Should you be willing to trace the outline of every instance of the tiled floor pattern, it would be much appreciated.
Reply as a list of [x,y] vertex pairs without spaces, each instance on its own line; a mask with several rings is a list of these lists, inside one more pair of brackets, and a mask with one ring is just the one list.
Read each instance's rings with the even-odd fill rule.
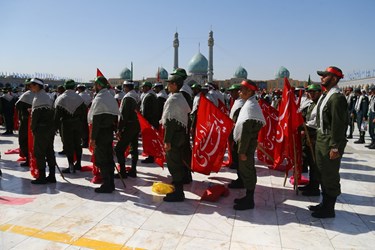
[[[200,197],[206,188],[214,184],[226,184],[237,176],[233,170],[225,169],[209,176],[193,174],[194,182],[185,186],[186,201],[182,203],[166,203],[162,201],[163,197],[152,192],[151,187],[154,181],[171,182],[167,168],[163,169],[153,164],[139,164],[138,178],[134,179],[130,178],[126,179],[127,189],[123,187],[120,181],[116,179],[116,191],[112,194],[96,194],[93,189],[99,185],[90,183],[91,173],[87,172],[66,175],[68,183],[57,174],[58,183],[43,185],[30,185],[32,178],[27,168],[20,167],[17,161],[18,155],[3,155],[6,150],[18,147],[17,136],[0,136],[0,150],[2,154],[0,165],[3,175],[0,181],[0,249],[128,249],[370,249],[375,249],[375,165],[375,150],[368,150],[363,145],[353,144],[354,139],[349,141],[341,166],[341,178],[342,193],[336,206],[336,218],[323,220],[312,218],[306,206],[319,201],[319,197],[306,197],[296,194],[289,182],[283,187],[284,177],[283,173],[270,170],[257,161],[258,181],[255,198],[256,206],[254,210],[236,211],[232,209],[233,199],[243,195],[245,190],[231,190],[230,195],[214,203],[200,201]],[[59,166],[63,168],[67,165],[66,159],[56,154]],[[90,158],[89,152],[85,148],[83,165],[87,165]],[[60,137],[55,138],[55,151],[61,151]]]

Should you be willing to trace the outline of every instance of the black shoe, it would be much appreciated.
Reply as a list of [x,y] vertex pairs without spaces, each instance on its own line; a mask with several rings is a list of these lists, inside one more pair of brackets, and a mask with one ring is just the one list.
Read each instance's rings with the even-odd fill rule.
[[107,187],[103,185],[102,184],[99,188],[95,188],[95,192],[98,193],[112,193],[114,191],[114,187]]
[[0,168],[0,176],[2,176],[2,172]]
[[13,135],[13,132],[5,131],[7,132],[2,133],[2,135]]
[[356,141],[354,141],[354,144],[364,144],[365,142],[366,141],[360,139]]
[[33,180],[32,179],[31,184],[35,184],[39,185],[40,183],[40,185],[47,184],[48,183],[46,178],[37,178],[39,179]]
[[244,202],[244,199],[245,201],[247,197],[245,196],[241,198],[238,198],[234,199],[234,203],[237,204]]
[[135,169],[131,169],[127,172],[127,176],[134,178],[138,177],[137,176],[137,171]]
[[26,161],[26,162],[21,163],[20,166],[23,167],[29,167],[29,162]]
[[354,136],[350,135],[345,138],[349,139],[352,139],[353,137]]
[[307,189],[303,191],[302,190],[302,195],[305,196],[320,196],[320,190],[317,188],[318,189],[312,188],[308,189]]
[[371,149],[375,149],[375,143],[371,145],[367,148]]
[[154,159],[149,157],[143,160],[141,160],[141,163],[154,163]]
[[60,155],[65,155],[65,151],[63,150],[57,153]]
[[334,218],[335,216],[335,211],[333,210],[324,209],[320,209],[320,210],[313,212],[311,215],[316,218]]
[[56,179],[54,175],[49,175],[46,179],[48,183],[56,183]]
[[307,185],[299,187],[298,188],[299,191],[304,191],[310,189],[310,184],[307,184]]
[[317,205],[312,205],[308,206],[308,209],[311,211],[315,212],[321,209],[322,209],[323,205],[324,204],[320,203]]
[[[120,179],[122,177],[122,179],[126,179],[127,178],[127,174],[125,171],[125,173],[120,171],[120,173],[114,174],[114,178],[116,179]],[[121,177],[120,176],[121,174]]]
[[228,184],[228,188],[233,189],[240,189],[244,188],[244,185],[241,179],[238,178],[238,179],[230,181],[232,182]]
[[184,201],[185,197],[184,192],[178,192],[174,191],[174,192],[167,194],[163,199],[163,201],[168,202],[180,202]]
[[81,164],[76,163],[75,165],[74,163],[74,170],[79,170],[80,172],[81,168]]

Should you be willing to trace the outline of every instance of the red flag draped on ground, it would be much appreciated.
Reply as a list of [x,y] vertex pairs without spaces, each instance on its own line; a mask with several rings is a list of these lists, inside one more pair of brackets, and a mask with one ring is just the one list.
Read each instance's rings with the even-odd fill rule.
[[270,159],[265,153],[273,157],[274,153],[274,150],[276,146],[276,130],[278,122],[278,110],[273,107],[264,100],[260,98],[259,103],[266,121],[266,125],[261,129],[258,135],[258,146],[264,150],[257,150],[257,159],[269,165],[273,165],[273,159]]
[[287,78],[284,78],[284,86],[282,98],[279,108],[279,115],[276,133],[276,144],[274,152],[274,169],[278,169],[284,160],[285,158],[287,161],[287,166],[286,172],[294,166],[295,173],[300,174],[302,160],[301,157],[302,153],[301,144],[301,140],[300,135],[298,131],[298,127],[303,124],[303,119],[301,114],[298,109],[295,99],[294,93]]
[[164,147],[163,139],[160,133],[137,111],[137,115],[140,123],[142,138],[143,151],[146,155],[153,156],[156,164],[163,168],[163,163],[164,165],[166,155]]
[[221,168],[228,138],[234,125],[234,122],[218,108],[203,95],[201,95],[197,113],[197,121],[192,156],[192,170],[204,174],[208,175],[212,172],[218,172]]
[[31,122],[32,118],[30,114],[28,121],[28,143],[29,163],[31,174],[34,178],[38,178],[39,174],[38,168],[37,167],[36,160],[34,154],[34,142],[33,135],[31,129]]

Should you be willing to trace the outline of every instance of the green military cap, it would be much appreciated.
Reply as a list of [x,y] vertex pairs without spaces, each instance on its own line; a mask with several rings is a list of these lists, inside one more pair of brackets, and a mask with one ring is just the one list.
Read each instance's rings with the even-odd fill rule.
[[241,88],[241,84],[232,84],[228,89],[228,91],[237,90],[239,90]]
[[307,88],[308,93],[310,91],[320,91],[322,90],[320,84],[310,84]]
[[25,81],[25,85],[27,85],[31,83],[31,78],[27,78]]
[[187,74],[185,70],[186,69],[181,68],[177,68],[170,74],[172,75],[176,75],[182,77],[184,81],[187,77]]
[[199,84],[196,83],[192,85],[191,88],[193,89],[198,88],[196,89],[201,89],[202,86]]
[[168,78],[167,82],[176,82],[174,83],[179,82],[183,82],[184,80],[184,78],[183,77],[176,74],[177,75],[173,75]]
[[65,89],[66,88],[70,88],[75,87],[76,84],[74,80],[70,79],[68,80],[66,80],[64,84]]
[[152,88],[152,83],[147,81],[146,81],[142,83],[141,87],[147,86],[148,87]]

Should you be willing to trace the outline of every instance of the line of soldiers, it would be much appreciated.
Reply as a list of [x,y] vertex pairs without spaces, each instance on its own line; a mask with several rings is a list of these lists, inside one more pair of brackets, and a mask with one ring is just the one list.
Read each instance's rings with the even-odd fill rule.
[[[34,137],[34,151],[40,175],[32,184],[43,184],[56,182],[55,175],[56,160],[53,149],[54,134],[61,128],[62,143],[68,160],[68,168],[64,169],[65,174],[79,170],[82,152],[82,129],[85,123],[91,124],[90,144],[94,148],[95,164],[100,168],[103,184],[94,191],[102,194],[115,191],[114,178],[137,177],[138,140],[140,127],[136,112],[138,109],[154,128],[159,128],[159,120],[165,129],[164,146],[166,153],[167,164],[175,190],[163,199],[168,202],[184,201],[183,185],[192,182],[190,166],[191,149],[190,142],[190,134],[195,128],[195,118],[200,96],[204,95],[218,107],[227,103],[226,98],[213,83],[208,83],[203,86],[197,84],[190,87],[184,83],[187,77],[186,70],[179,68],[173,72],[168,80],[169,98],[160,84],[153,86],[148,82],[142,83],[143,92],[141,96],[135,91],[133,82],[124,82],[123,87],[125,91],[124,95],[111,93],[110,85],[105,77],[101,76],[95,79],[94,86],[96,93],[88,113],[84,98],[74,91],[76,84],[71,79],[64,84],[65,91],[57,97],[54,103],[43,88],[44,84],[41,79],[35,78],[27,82],[34,96],[27,91],[20,99],[29,105],[27,109],[31,109],[31,127]],[[323,194],[323,200],[321,204],[311,207],[314,216],[319,218],[334,217],[334,205],[340,192],[338,169],[347,140],[340,132],[345,130],[348,120],[345,114],[341,114],[339,109],[346,108],[347,102],[342,103],[343,96],[337,86],[338,81],[343,77],[341,70],[335,67],[329,67],[324,71],[317,72],[322,76],[322,85],[328,90],[323,96],[319,85],[311,85],[307,90],[309,97],[305,112],[306,125],[313,121],[307,132],[315,143],[315,152],[304,150],[308,158],[316,157],[316,166],[311,166],[311,159],[307,160],[311,167],[317,170],[317,181],[321,183]],[[259,130],[264,126],[265,120],[256,98],[258,89],[255,83],[250,80],[245,80],[237,85],[232,85],[229,89],[232,98],[229,102],[231,107],[230,116],[236,123],[231,138],[234,158],[233,167],[238,169],[238,178],[229,184],[229,188],[246,188],[246,196],[234,200],[234,210],[254,209],[254,193],[257,180],[254,159]],[[114,132],[118,140],[115,151],[120,168],[119,174],[114,174],[115,164],[112,145]],[[126,171],[124,152],[129,145],[132,158],[132,165],[130,171]],[[303,191],[316,193],[316,184],[313,170],[310,176],[312,183]],[[150,163],[155,160],[149,156],[143,163]],[[46,160],[49,167],[49,176],[46,178]],[[323,164],[326,168],[322,169]]]
[[348,140],[353,138],[354,125],[356,122],[360,137],[358,140],[354,141],[355,144],[365,144],[365,138],[366,130],[368,129],[371,140],[370,144],[366,145],[369,149],[375,149],[375,92],[375,85],[372,85],[369,90],[370,92],[368,97],[367,92],[365,89],[356,88],[353,92],[353,88],[349,87],[345,89],[345,95],[347,100],[348,106],[348,112],[350,117],[349,124],[349,135],[347,136]]

